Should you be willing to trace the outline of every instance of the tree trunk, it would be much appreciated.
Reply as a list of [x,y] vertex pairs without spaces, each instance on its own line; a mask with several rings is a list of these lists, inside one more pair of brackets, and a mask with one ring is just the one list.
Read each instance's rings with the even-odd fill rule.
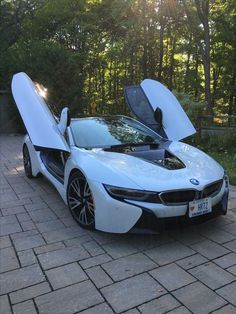
[[143,24],[143,52],[142,69],[144,78],[147,78],[147,49],[148,43],[147,32],[147,28],[146,7],[147,5],[146,0],[142,0]]
[[[184,82],[184,88],[185,92],[188,92],[189,81],[189,77],[190,61],[190,49],[188,49],[187,56],[186,68]],[[192,43],[192,35],[190,35],[189,40],[189,47],[191,47]]]
[[111,97],[112,91],[112,60],[110,60],[109,65],[109,99],[113,98]]
[[209,17],[209,0],[194,0],[197,11],[197,16],[199,20],[203,27],[204,33],[203,39],[201,36],[201,33],[198,24],[193,25],[194,21],[193,20],[186,0],[183,1],[189,23],[190,30],[191,30],[194,36],[199,48],[202,59],[204,71],[205,85],[204,90],[205,96],[205,100],[207,104],[207,113],[212,116],[213,112],[211,94],[211,76],[210,72],[211,68],[210,63],[210,40]]
[[[159,60],[158,75],[158,80],[160,81],[162,80],[163,64],[164,46],[164,34],[165,24],[165,20],[162,14],[160,14],[160,29],[159,46]],[[159,10],[162,11],[163,1],[161,0]]]
[[199,93],[198,86],[198,72],[199,62],[199,58],[198,47],[196,47],[195,60],[195,91],[194,95],[196,99],[197,99],[199,95],[197,94]]
[[117,60],[115,60],[114,65],[114,78],[113,93],[113,99],[116,99],[117,95]]
[[216,96],[217,90],[218,81],[221,70],[221,69],[220,65],[217,70],[214,66],[213,71],[213,84],[212,97],[211,101],[212,99],[212,105],[214,108]]
[[[235,113],[236,115],[236,110],[234,113],[233,110],[236,106],[236,96],[234,91],[232,90],[229,97],[229,104],[228,115],[233,115]],[[236,83],[236,75],[234,72],[234,75],[233,75],[231,83],[232,87],[234,87]]]
[[164,47],[164,42],[163,44],[164,38],[164,26],[163,17],[161,17],[160,26],[160,31],[159,48],[159,59],[158,76],[158,80],[161,81],[162,79],[163,63]]
[[172,48],[171,53],[170,60],[169,77],[169,89],[172,90],[173,86],[173,82],[174,66],[174,58],[176,47],[176,43],[177,37],[175,32],[172,44]]
[[202,0],[200,4],[200,0],[195,0],[197,11],[198,16],[203,26],[204,32],[204,47],[201,42],[200,40],[199,42],[200,50],[202,57],[203,65],[204,69],[205,83],[205,100],[207,104],[207,110],[209,115],[213,114],[212,102],[211,93],[211,80],[210,69],[211,71],[210,62],[210,40],[209,19],[209,0]]

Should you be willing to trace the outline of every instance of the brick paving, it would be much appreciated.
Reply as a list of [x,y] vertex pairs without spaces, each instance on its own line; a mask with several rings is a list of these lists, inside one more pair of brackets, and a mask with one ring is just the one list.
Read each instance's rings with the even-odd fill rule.
[[30,180],[25,177],[23,169],[21,149],[23,136],[0,135],[0,313],[65,314],[69,313],[98,314],[124,313],[131,314],[174,313],[178,314],[191,313],[236,313],[236,187],[230,186],[230,198],[228,215],[219,217],[200,225],[195,225],[173,230],[167,230],[159,234],[131,234],[119,235],[83,230],[73,220],[68,210],[51,184],[44,178]]

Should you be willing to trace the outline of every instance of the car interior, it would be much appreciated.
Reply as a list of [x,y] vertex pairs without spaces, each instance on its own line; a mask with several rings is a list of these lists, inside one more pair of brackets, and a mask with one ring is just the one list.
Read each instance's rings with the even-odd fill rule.
[[46,150],[40,152],[40,157],[48,171],[57,179],[62,183],[64,182],[64,173],[65,163],[68,157],[68,153],[67,155],[65,152],[57,150]]

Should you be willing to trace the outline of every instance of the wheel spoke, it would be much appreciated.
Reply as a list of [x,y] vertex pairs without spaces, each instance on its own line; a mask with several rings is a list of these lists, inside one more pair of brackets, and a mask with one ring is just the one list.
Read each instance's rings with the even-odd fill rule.
[[77,207],[82,204],[81,201],[75,198],[70,196],[69,199],[71,210],[73,210]]
[[81,225],[88,226],[94,223],[95,213],[95,207],[93,201],[92,193],[90,189],[89,185],[85,179],[80,177],[76,177],[72,180],[70,184],[69,189],[68,201],[71,212],[72,211],[73,215],[78,221]]
[[79,221],[83,224],[84,224],[84,220],[83,213],[84,207],[83,207],[80,212],[79,215]]
[[31,173],[31,165],[29,153],[26,148],[24,148],[23,153],[23,162],[25,170],[26,175],[30,175]]
[[94,209],[89,207],[88,205],[88,211],[93,218],[94,218],[95,214],[94,213]]
[[80,187],[78,182],[77,179],[73,181],[72,180],[71,186],[73,190],[79,198],[80,200],[81,198]]
[[81,211],[79,217],[80,221],[84,224],[88,224],[88,222],[86,210],[85,206],[84,206]]
[[88,183],[86,182],[85,184],[83,193],[85,197],[87,197],[91,195],[91,193]]
[[90,208],[94,209],[94,205],[93,202],[87,201],[87,202],[88,207],[92,207]]

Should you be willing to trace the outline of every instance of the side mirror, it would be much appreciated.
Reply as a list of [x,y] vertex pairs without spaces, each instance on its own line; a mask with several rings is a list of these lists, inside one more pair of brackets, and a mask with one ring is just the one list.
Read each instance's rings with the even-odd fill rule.
[[159,125],[159,127],[162,127],[163,117],[162,111],[161,109],[157,107],[154,113],[154,117],[156,121]]
[[60,117],[60,120],[58,124],[58,128],[61,134],[64,135],[65,132],[67,127],[70,125],[70,113],[69,108],[66,107],[62,109]]

